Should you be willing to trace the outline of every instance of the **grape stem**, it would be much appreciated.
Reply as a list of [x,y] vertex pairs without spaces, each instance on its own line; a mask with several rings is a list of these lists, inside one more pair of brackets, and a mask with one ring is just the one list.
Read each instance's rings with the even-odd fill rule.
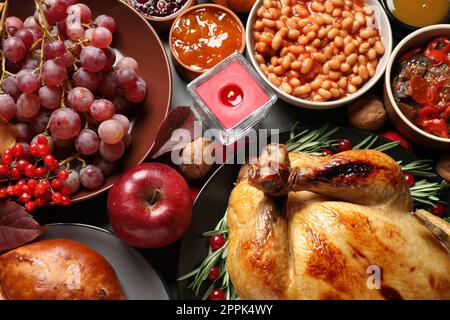
[[[5,0],[4,4],[0,4],[1,5],[0,9],[2,12],[0,20],[0,37],[3,37],[3,34],[5,30],[5,23],[9,0]],[[6,61],[4,53],[0,49],[1,55],[1,56],[2,75],[0,79],[0,89],[6,74],[5,65]]]
[[83,164],[82,165],[83,167],[86,166],[86,162],[85,160],[81,158],[79,154],[76,154],[72,156],[65,159],[60,162],[60,166],[67,164],[69,168],[70,166],[70,162],[74,160],[76,160]]
[[39,67],[38,67],[34,70],[33,71],[33,72],[42,70],[43,65],[44,61],[44,49],[45,39],[43,36],[41,44],[40,57],[40,62]]
[[38,45],[40,45],[40,41],[44,41],[44,37],[37,39],[32,45],[29,50],[30,52],[35,50]]
[[45,1],[34,0],[36,8],[38,12],[39,18],[39,23],[42,27],[44,31],[44,33],[48,38],[53,39],[53,35],[50,32],[50,25],[49,25],[44,13],[42,10],[41,4],[45,4]]
[[2,12],[0,22],[0,36],[3,36],[3,34],[5,27],[5,23],[6,17],[9,1],[10,0],[4,0],[6,1],[2,4],[0,4],[0,9]]
[[67,47],[68,50],[69,48],[69,50],[74,48],[79,45],[84,45],[84,43],[89,43],[89,40],[87,39],[81,39]]

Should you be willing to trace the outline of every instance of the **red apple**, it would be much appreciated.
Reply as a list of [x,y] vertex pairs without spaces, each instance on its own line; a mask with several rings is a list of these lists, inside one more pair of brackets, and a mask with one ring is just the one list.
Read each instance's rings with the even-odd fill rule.
[[142,248],[154,248],[166,246],[174,242],[184,234],[190,223],[191,219],[193,202],[190,190],[183,177],[174,169],[166,165],[158,163],[143,163],[129,170],[119,179],[115,183],[108,194],[108,214],[114,232],[124,241],[134,246]]

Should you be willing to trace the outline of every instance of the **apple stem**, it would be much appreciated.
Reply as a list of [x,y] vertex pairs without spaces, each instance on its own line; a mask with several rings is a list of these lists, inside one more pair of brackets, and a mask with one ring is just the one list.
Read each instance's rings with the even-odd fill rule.
[[161,190],[159,189],[155,189],[153,192],[152,196],[149,202],[150,205],[152,206],[158,203],[159,200],[161,196]]

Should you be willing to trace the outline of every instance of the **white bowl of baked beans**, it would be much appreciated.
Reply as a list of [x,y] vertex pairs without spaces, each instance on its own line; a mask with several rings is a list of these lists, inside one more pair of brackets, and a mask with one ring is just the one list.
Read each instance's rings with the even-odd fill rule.
[[388,17],[377,0],[305,0],[301,2],[296,0],[257,0],[250,13],[246,29],[247,53],[254,67],[263,78],[277,93],[281,99],[295,106],[312,109],[330,109],[345,105],[358,98],[370,89],[382,76],[386,68],[392,48],[392,33]]

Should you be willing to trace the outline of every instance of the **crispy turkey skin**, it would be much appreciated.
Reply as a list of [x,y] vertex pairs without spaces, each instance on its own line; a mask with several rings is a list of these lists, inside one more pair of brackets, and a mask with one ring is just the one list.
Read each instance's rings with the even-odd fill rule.
[[[393,159],[382,153],[370,150],[355,150],[344,152],[328,157],[315,157],[302,153],[288,153],[283,145],[269,145],[261,155],[256,164],[242,166],[237,183],[230,196],[227,214],[229,229],[229,248],[227,260],[227,269],[239,297],[243,299],[450,299],[450,258],[448,249],[425,227],[412,214],[412,200],[401,169]],[[371,265],[379,268],[381,275],[380,288],[368,287],[368,280],[372,273],[368,269]]]

